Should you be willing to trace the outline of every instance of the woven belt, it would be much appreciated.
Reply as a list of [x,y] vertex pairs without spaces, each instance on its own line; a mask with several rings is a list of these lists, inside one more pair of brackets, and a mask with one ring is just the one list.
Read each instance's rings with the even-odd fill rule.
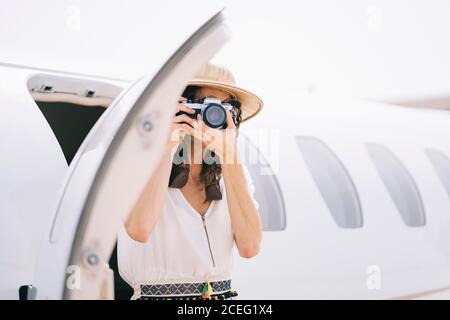
[[[194,295],[201,295],[206,283],[208,282],[202,282],[198,283],[187,283],[165,284],[141,285],[140,288],[140,292],[141,296],[159,296]],[[231,290],[231,280],[225,280],[223,281],[209,282],[213,293],[220,293],[225,292]]]
[[228,300],[232,299],[232,300],[236,299],[234,297],[238,296],[238,293],[232,289],[222,294],[213,294],[208,297],[205,297],[201,295],[179,295],[173,296],[175,295],[169,296],[141,296],[136,299],[137,300]]

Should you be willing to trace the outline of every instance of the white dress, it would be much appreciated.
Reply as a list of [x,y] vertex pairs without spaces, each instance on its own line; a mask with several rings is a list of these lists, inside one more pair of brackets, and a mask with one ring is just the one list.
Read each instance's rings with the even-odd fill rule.
[[[128,234],[122,223],[118,236],[118,266],[120,275],[134,290],[133,300],[140,296],[140,285],[159,284],[210,282],[232,279],[233,253],[235,247],[224,182],[222,177],[219,182],[222,193],[222,200],[213,200],[203,218],[184,197],[180,189],[176,188],[168,188],[167,196],[158,221],[147,242],[143,243],[133,240]],[[248,185],[249,191],[257,208],[260,208],[254,197],[254,187],[247,169],[243,166]]]

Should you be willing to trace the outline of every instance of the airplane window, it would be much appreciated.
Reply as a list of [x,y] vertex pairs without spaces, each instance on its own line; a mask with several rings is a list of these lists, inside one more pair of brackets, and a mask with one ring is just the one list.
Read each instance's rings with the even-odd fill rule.
[[343,164],[331,149],[324,143],[318,139],[310,137],[297,136],[296,140],[299,148],[317,186],[337,225],[342,228],[360,228],[363,224],[362,211],[357,191],[349,174]]
[[425,150],[425,152],[433,166],[447,193],[450,198],[450,160],[445,154],[438,150],[429,148]]
[[410,173],[397,157],[387,148],[379,144],[367,143],[366,147],[371,158],[379,174],[402,218],[405,224],[409,226],[421,226],[425,225],[425,216],[423,204],[421,196],[416,184]]
[[[247,163],[245,165],[251,177],[253,185],[256,186],[254,196],[259,205],[259,211],[264,231],[280,231],[286,229],[286,217],[284,201],[283,199],[281,190],[275,175],[270,166],[270,165],[255,145],[246,137],[241,133],[243,140],[238,141],[241,152],[247,151],[253,155],[257,155],[256,159],[258,159],[257,164]],[[243,150],[245,144],[248,149]]]

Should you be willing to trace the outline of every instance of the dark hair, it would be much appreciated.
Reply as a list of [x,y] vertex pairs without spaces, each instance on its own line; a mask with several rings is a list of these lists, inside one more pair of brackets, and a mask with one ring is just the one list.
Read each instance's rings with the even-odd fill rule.
[[[219,157],[212,151],[206,150],[208,161],[205,163],[205,155],[203,156],[202,163],[202,167],[200,173],[200,179],[205,185],[205,201],[216,200],[222,199],[222,193],[220,189],[219,182],[222,172],[222,170]],[[169,187],[176,188],[182,188],[187,182],[189,174],[189,163],[187,163],[187,154],[183,151],[190,150],[190,142],[188,146],[182,142],[175,153],[169,180]],[[187,86],[182,95],[186,99],[190,100],[198,99],[197,95],[201,87],[197,86]],[[240,104],[236,103],[232,109],[235,113],[234,122],[238,129],[241,121],[241,113]],[[188,142],[190,140],[184,140]]]

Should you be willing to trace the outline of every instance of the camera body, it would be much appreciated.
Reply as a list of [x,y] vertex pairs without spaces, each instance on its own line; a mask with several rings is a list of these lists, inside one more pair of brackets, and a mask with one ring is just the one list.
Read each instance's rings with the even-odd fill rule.
[[183,105],[193,109],[196,112],[192,114],[183,111],[177,112],[176,115],[185,114],[193,119],[197,119],[197,115],[201,114],[205,124],[212,128],[221,129],[225,129],[227,126],[227,119],[226,110],[232,111],[233,105],[226,103],[222,103],[219,99],[206,97],[204,100],[188,100],[187,102],[181,103]]

